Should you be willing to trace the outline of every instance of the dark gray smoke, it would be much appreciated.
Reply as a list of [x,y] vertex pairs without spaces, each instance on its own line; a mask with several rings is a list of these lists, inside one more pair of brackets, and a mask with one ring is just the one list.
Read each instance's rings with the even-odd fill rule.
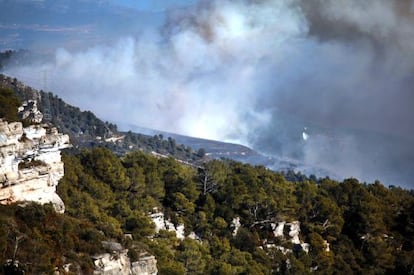
[[[294,160],[302,165],[324,169],[341,178],[353,176],[369,182],[379,178],[386,184],[413,186],[414,166],[414,107],[414,14],[412,1],[398,0],[319,0],[315,1],[297,0],[224,0],[220,1],[202,1],[184,9],[172,10],[166,14],[166,22],[159,31],[149,31],[122,39],[112,44],[94,45],[83,51],[69,51],[64,48],[57,49],[55,60],[46,64],[9,69],[8,73],[42,88],[41,77],[33,77],[33,71],[48,77],[48,87],[69,102],[94,111],[104,119],[124,125],[133,124],[200,137],[241,142],[268,154]],[[307,141],[303,139],[304,126],[309,137]]]

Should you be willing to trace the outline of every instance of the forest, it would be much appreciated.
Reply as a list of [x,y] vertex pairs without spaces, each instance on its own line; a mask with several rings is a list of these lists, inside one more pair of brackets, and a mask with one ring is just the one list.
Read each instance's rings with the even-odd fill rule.
[[[341,181],[289,172],[283,173],[270,170],[262,166],[254,166],[227,159],[215,160],[204,158],[203,152],[195,152],[170,138],[166,140],[161,136],[150,137],[126,132],[125,142],[119,146],[96,142],[86,146],[64,151],[65,174],[58,186],[58,193],[66,205],[66,214],[56,213],[51,205],[24,204],[0,205],[0,267],[5,274],[8,260],[16,260],[27,274],[53,274],[56,270],[64,273],[64,266],[70,262],[70,274],[92,274],[94,268],[91,256],[105,252],[102,241],[117,241],[129,250],[129,255],[133,261],[143,252],[156,256],[159,274],[355,274],[414,274],[414,191],[391,185],[387,187],[380,182],[364,183],[352,178]],[[103,127],[76,128],[71,132],[82,131],[95,140],[96,131],[102,131],[102,135],[116,130],[115,126],[100,121],[90,112],[82,112],[50,94],[41,94],[48,97],[49,110],[62,130],[91,123]],[[18,119],[17,109],[24,94],[14,93],[21,85],[14,81],[17,87],[3,86],[0,91],[0,117],[13,121]],[[309,252],[283,236],[274,236],[274,225],[282,222],[291,223],[300,222],[299,240],[309,244]],[[172,232],[164,230],[157,231],[149,215],[160,211],[176,225],[184,224],[186,237],[182,241]],[[190,162],[177,161],[178,155],[194,161]],[[240,228],[236,228],[235,219],[240,220]],[[120,153],[119,147],[124,145],[125,151]],[[151,151],[165,153],[155,155]],[[125,236],[130,233],[132,239]],[[71,116],[73,120],[65,120]]]
[[[93,273],[93,263],[89,256],[105,251],[100,241],[115,240],[127,247],[132,258],[145,251],[157,257],[159,274],[306,274],[310,273],[327,274],[412,274],[414,269],[414,192],[394,186],[386,187],[379,182],[367,184],[351,178],[340,182],[328,178],[318,179],[299,176],[300,181],[288,181],[284,175],[261,166],[253,166],[229,160],[211,160],[198,167],[180,163],[172,158],[158,158],[138,150],[119,157],[106,148],[92,148],[77,153],[66,152],[63,157],[65,165],[65,175],[58,186],[58,193],[66,204],[66,214],[57,214],[50,205],[1,206],[0,217],[0,262],[4,263],[13,256],[16,242],[19,246],[15,257],[29,274],[50,274],[57,268],[62,271],[64,263],[71,263],[72,273]],[[285,238],[273,237],[270,223],[300,221],[300,239],[311,245],[308,253]],[[155,208],[163,212],[175,225],[184,223],[186,235],[193,231],[198,238],[178,239],[173,232],[162,230],[157,233],[149,215]],[[241,226],[235,235],[232,222],[238,216]],[[133,240],[124,237],[126,233],[132,234]],[[279,248],[284,246],[288,252]]]

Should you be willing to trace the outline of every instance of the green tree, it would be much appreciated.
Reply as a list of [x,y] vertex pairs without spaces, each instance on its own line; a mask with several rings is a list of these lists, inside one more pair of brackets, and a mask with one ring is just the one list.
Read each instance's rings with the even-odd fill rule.
[[103,148],[96,148],[89,151],[83,151],[81,158],[81,162],[85,169],[89,169],[97,178],[109,184],[113,190],[127,190],[130,186],[130,181],[126,174],[125,168],[122,165],[120,159],[115,156],[112,152],[107,149]]
[[183,263],[187,274],[206,274],[207,265],[210,260],[209,252],[208,248],[194,240],[186,238],[181,244],[178,248],[179,252],[177,256],[177,260]]
[[7,121],[11,122],[20,120],[18,114],[18,108],[20,105],[20,101],[13,91],[10,89],[2,87],[0,87],[0,118],[3,118]]

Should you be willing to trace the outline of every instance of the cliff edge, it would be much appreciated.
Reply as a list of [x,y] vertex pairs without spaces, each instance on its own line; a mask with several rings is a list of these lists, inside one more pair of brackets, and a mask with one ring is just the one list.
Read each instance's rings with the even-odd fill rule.
[[8,204],[21,201],[33,201],[43,204],[48,203],[52,203],[57,211],[63,213],[64,211],[64,204],[60,197],[56,194],[56,187],[59,180],[64,176],[64,166],[61,160],[61,150],[70,146],[69,140],[69,136],[59,133],[56,128],[51,128],[47,125],[31,125],[24,128],[21,122],[9,122],[0,120],[0,204]]

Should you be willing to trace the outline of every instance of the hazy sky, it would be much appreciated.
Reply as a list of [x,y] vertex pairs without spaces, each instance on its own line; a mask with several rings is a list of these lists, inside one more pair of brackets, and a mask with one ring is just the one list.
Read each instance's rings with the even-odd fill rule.
[[[402,184],[413,187],[414,169],[414,2],[407,0],[300,0],[122,1],[64,0],[12,1],[0,0],[0,44],[2,48],[13,46],[53,52],[53,59],[28,66],[8,68],[7,72],[37,87],[51,90],[70,103],[93,111],[101,118],[117,123],[125,128],[135,125],[213,139],[239,141],[270,155],[276,155],[295,160],[305,165],[326,169],[341,178],[353,176],[370,181],[378,178],[386,184]],[[302,135],[305,126],[310,138],[304,142]]]

